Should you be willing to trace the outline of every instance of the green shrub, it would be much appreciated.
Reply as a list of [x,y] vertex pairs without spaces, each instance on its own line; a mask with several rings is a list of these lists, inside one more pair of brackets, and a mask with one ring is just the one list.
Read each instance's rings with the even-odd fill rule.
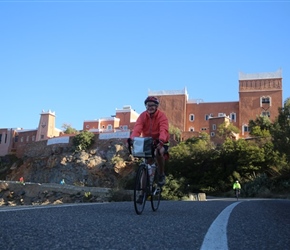
[[87,131],[82,131],[82,132],[76,135],[73,139],[73,145],[74,145],[76,150],[79,151],[86,150],[90,147],[91,147],[94,142],[95,135],[91,132]]
[[184,192],[186,192],[186,188],[185,181],[183,178],[177,179],[174,178],[173,175],[169,174],[166,178],[166,183],[163,187],[162,190],[162,198],[166,200],[180,200],[184,198],[187,194]]

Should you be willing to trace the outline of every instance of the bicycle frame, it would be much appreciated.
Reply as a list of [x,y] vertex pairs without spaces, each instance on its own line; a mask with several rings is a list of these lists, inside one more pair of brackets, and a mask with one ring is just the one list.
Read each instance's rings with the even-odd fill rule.
[[[158,168],[157,163],[154,156],[154,149],[152,144],[152,150],[147,148],[147,152],[153,151],[151,157],[143,157],[137,156],[137,157],[143,159],[139,166],[136,174],[134,192],[134,207],[137,214],[140,215],[143,211],[147,200],[150,196],[151,203],[151,207],[153,211],[157,211],[160,203],[162,189],[158,184]],[[152,168],[153,174],[149,176],[149,167]],[[142,152],[138,152],[138,155],[143,155]],[[151,176],[152,181],[149,180]],[[131,154],[132,151],[129,149]],[[139,198],[142,197],[142,201],[141,198]]]
[[235,191],[235,196],[237,200],[239,199],[240,191],[241,190],[236,188]]

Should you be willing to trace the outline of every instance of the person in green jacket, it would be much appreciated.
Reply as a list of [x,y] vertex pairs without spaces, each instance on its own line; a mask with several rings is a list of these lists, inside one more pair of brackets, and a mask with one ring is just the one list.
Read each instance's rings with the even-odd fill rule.
[[237,179],[236,181],[233,185],[233,190],[236,191],[237,189],[238,194],[240,194],[241,186],[241,185]]

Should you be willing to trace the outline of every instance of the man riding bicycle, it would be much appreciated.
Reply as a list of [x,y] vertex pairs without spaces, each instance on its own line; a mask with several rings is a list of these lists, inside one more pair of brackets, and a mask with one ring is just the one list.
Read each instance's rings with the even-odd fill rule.
[[239,193],[240,195],[241,185],[237,179],[236,181],[233,185],[233,190],[238,192],[238,195]]
[[150,96],[145,99],[144,103],[147,111],[142,112],[138,118],[134,127],[131,135],[129,139],[129,142],[135,138],[133,137],[151,137],[157,142],[157,146],[155,152],[155,156],[157,161],[159,172],[159,185],[162,186],[165,184],[165,174],[164,170],[165,166],[165,159],[168,155],[168,147],[169,135],[168,128],[169,130],[169,124],[168,119],[164,113],[158,109],[159,101],[156,97]]

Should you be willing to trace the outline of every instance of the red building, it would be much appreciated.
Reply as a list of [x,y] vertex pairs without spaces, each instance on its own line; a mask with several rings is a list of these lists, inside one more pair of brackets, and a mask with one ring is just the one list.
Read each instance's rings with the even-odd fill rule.
[[2,156],[13,153],[20,157],[22,156],[24,151],[27,144],[33,143],[36,141],[47,140],[47,139],[60,136],[62,132],[60,129],[55,128],[55,113],[50,111],[42,111],[38,127],[37,129],[30,129],[16,128],[6,129],[8,128],[0,129],[0,156]]
[[[232,124],[240,130],[239,136],[245,138],[249,136],[248,124],[251,119],[255,120],[257,116],[268,116],[273,121],[278,115],[278,108],[283,106],[282,93],[282,73],[279,69],[277,72],[271,73],[246,74],[240,73],[239,78],[239,100],[231,102],[204,102],[201,100],[193,100],[189,99],[186,89],[179,91],[151,91],[148,95],[157,96],[160,100],[160,109],[166,113],[172,125],[179,128],[183,133],[183,139],[193,136],[201,132],[206,132],[214,139],[216,135],[215,131],[223,119],[214,119],[218,117],[227,117]],[[214,121],[218,121],[216,124]]]
[[[216,136],[216,132],[219,125],[225,122],[230,123],[237,127],[240,131],[239,135],[235,135],[236,139],[240,137],[245,138],[249,137],[249,130],[248,126],[249,120],[254,119],[258,116],[267,116],[273,121],[278,115],[278,108],[283,106],[282,93],[282,73],[279,69],[278,71],[268,73],[246,74],[240,73],[239,78],[239,100],[230,102],[204,102],[200,100],[189,99],[186,89],[174,91],[149,91],[148,96],[157,96],[160,100],[160,109],[165,112],[171,124],[182,131],[182,140],[198,135],[202,132],[206,132],[210,135],[213,142],[220,143],[220,139]],[[55,113],[50,111],[46,112],[42,111],[38,128],[34,130],[0,128],[0,156],[13,153],[20,157],[23,153],[26,145],[35,141],[45,140],[63,135],[62,131],[55,128]],[[87,130],[96,133],[104,133],[127,132],[132,130],[139,114],[129,106],[125,106],[121,109],[116,109],[115,115],[108,117],[95,120],[86,120],[83,124],[83,130]]]

